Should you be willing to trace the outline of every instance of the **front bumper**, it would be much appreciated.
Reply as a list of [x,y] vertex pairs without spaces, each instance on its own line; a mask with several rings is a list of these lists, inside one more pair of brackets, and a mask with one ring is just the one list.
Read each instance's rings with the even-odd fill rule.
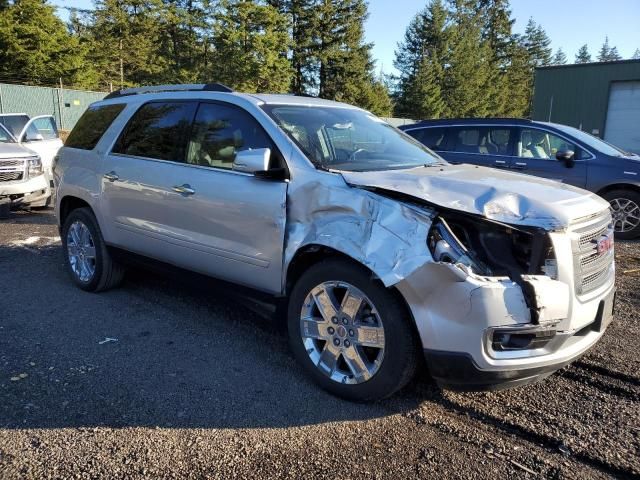
[[467,391],[490,390],[500,390],[537,382],[543,379],[580,358],[601,338],[609,323],[605,319],[607,315],[606,308],[610,308],[606,300],[601,300],[597,315],[594,322],[576,331],[566,332],[554,339],[561,343],[559,350],[560,355],[551,355],[555,359],[542,365],[526,368],[514,367],[510,369],[496,370],[483,370],[474,361],[470,354],[461,352],[451,352],[425,349],[424,354],[432,376],[442,388]]
[[[580,357],[597,343],[607,326],[603,319],[604,312],[610,318],[615,288],[612,280],[585,298],[577,297],[566,284],[546,277],[532,276],[529,280],[535,292],[540,309],[538,323],[534,322],[520,287],[508,279],[489,279],[470,276],[452,264],[428,264],[396,285],[408,304],[420,336],[427,363],[433,377],[442,387],[463,390],[482,390],[507,388],[540,380]],[[535,341],[522,348],[496,348],[500,344],[495,342],[495,332],[530,335]]]
[[4,182],[0,183],[0,195],[10,197],[12,208],[23,206],[42,206],[46,205],[47,200],[51,195],[50,183],[45,174],[41,174],[26,181],[10,182]]

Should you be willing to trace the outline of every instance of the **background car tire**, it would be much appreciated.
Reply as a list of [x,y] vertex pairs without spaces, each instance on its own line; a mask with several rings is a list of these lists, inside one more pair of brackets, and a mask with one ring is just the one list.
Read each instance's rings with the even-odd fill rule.
[[[420,346],[412,319],[406,307],[398,296],[373,277],[370,271],[354,263],[337,259],[324,261],[309,268],[298,280],[291,292],[288,310],[288,330],[290,345],[295,356],[316,383],[334,395],[350,400],[359,401],[371,401],[388,397],[406,385],[414,376],[419,360]],[[301,330],[301,318],[306,298],[315,287],[325,282],[345,282],[355,287],[373,302],[384,327],[385,345],[382,361],[376,373],[368,380],[355,384],[344,384],[330,378],[313,362],[304,345]]]
[[[613,190],[608,192],[603,196],[612,206],[614,218],[614,224],[616,221],[616,207],[622,205],[622,202],[633,202],[628,204],[627,209],[633,209],[633,212],[627,212],[632,213],[640,217],[640,193],[630,190],[620,189],[622,190]],[[635,227],[627,231],[622,232],[618,231],[615,232],[615,236],[620,239],[633,239],[640,236],[640,220],[639,218]]]
[[[123,280],[125,269],[113,260],[103,240],[98,224],[92,211],[88,208],[79,208],[71,212],[66,219],[62,228],[61,235],[66,268],[74,283],[80,288],[86,291],[95,292],[107,290],[118,286]],[[95,249],[95,269],[93,275],[89,278],[85,280],[81,279],[73,270],[70,260],[68,241],[69,230],[75,222],[79,222],[87,227],[91,235],[92,242]]]

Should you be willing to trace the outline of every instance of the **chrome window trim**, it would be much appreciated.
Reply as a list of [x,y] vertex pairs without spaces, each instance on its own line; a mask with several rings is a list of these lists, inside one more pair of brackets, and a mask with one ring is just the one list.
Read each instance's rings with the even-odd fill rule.
[[[405,132],[422,129],[435,128],[446,128],[469,127],[495,127],[500,126],[510,128],[527,128],[540,130],[552,134],[578,146],[590,155],[590,158],[576,159],[575,162],[579,162],[596,159],[596,156],[580,142],[570,139],[563,134],[559,134],[555,132],[536,125],[528,126],[509,124],[502,124],[498,125],[492,124],[475,124],[471,125],[467,124],[451,124],[446,126],[434,125],[424,126],[404,129]],[[443,152],[469,155],[492,156],[496,156],[514,158],[527,158],[514,155],[499,155],[464,152],[449,150],[438,150]],[[533,159],[536,160],[553,160],[551,159]]]
[[166,160],[134,155],[122,154],[113,152],[108,155],[119,157],[129,158],[162,163],[206,170],[208,171],[212,170],[225,173],[230,173],[242,176],[255,177],[255,175],[250,173],[245,172],[241,172],[231,169],[222,168],[218,167],[208,166],[195,165],[184,162],[180,162],[172,160]]

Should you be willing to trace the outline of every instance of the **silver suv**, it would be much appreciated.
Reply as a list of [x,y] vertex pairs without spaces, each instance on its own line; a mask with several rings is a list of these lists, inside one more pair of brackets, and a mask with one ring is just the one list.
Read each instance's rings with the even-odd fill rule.
[[496,389],[528,383],[543,378],[582,355],[599,340],[612,318],[615,292],[612,223],[607,202],[587,191],[540,178],[475,166],[451,165],[412,138],[359,108],[328,101],[284,95],[239,94],[219,84],[152,87],[119,91],[92,105],[72,132],[54,167],[57,201],[56,209],[69,273],[77,286],[91,292],[116,287],[125,272],[114,253],[124,251],[265,292],[286,303],[288,333],[293,353],[315,381],[334,394],[354,400],[372,400],[391,395],[410,380],[423,357],[433,378],[444,387],[463,389]]

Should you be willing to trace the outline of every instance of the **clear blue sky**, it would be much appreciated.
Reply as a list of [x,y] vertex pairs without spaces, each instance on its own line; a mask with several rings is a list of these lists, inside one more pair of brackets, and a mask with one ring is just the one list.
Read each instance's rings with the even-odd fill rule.
[[[594,58],[608,34],[610,46],[616,46],[623,58],[629,58],[640,45],[640,0],[510,0],[513,17],[516,19],[515,30],[518,34],[523,32],[530,17],[543,26],[552,41],[554,51],[561,47],[571,62],[580,45],[587,44],[591,53]],[[370,15],[366,25],[366,36],[368,41],[374,43],[373,56],[386,73],[392,73],[394,52],[398,42],[402,40],[405,30],[411,18],[427,4],[427,0],[369,0]],[[55,5],[84,8],[90,8],[92,4],[91,0],[52,0]],[[66,17],[66,12],[60,10],[61,16]]]

